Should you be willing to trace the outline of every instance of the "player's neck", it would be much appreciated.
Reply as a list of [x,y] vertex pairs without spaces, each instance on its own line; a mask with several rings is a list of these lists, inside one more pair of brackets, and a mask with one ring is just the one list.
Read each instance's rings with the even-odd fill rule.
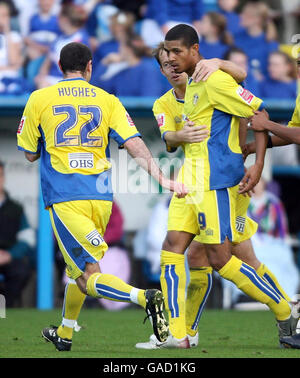
[[174,87],[174,92],[177,99],[184,99],[185,95],[185,90],[186,86],[185,84],[177,87]]
[[195,60],[189,69],[185,71],[189,78],[192,76],[195,70],[196,66],[199,61],[203,59],[203,58],[200,54]]
[[80,79],[84,79],[85,81],[85,78],[80,71],[75,71],[77,72],[68,72],[65,76],[64,74],[64,79],[73,79],[77,78]]

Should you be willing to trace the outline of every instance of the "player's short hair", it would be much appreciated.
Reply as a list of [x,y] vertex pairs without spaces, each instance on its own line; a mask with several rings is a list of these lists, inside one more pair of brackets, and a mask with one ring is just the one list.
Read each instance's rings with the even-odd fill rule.
[[162,66],[160,59],[160,55],[164,50],[165,52],[164,46],[164,42],[160,42],[158,46],[154,49],[153,48],[152,55],[156,60],[160,66],[161,68]]
[[3,161],[0,160],[0,169],[4,170],[5,165]]
[[199,38],[196,30],[192,27],[188,25],[184,24],[179,24],[174,27],[170,29],[167,33],[165,37],[165,41],[168,41],[181,40],[184,46],[188,48],[189,48],[195,44],[199,44]]
[[63,73],[70,72],[74,72],[78,71],[84,73],[86,69],[88,63],[92,58],[92,54],[90,49],[85,45],[81,43],[77,42],[72,42],[62,47],[60,54],[60,63]]

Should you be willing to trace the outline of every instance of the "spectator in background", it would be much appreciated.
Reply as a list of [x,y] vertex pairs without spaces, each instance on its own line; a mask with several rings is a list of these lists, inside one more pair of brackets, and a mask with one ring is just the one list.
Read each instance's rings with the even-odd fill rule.
[[58,66],[59,56],[62,47],[71,42],[80,42],[89,46],[89,37],[85,29],[86,18],[86,14],[81,7],[71,4],[63,6],[58,18],[59,22],[59,26],[62,32],[62,33],[53,43],[50,48],[49,52],[40,69],[39,73],[35,79],[37,88],[43,88],[56,83],[62,79],[62,74]]
[[268,69],[268,76],[261,84],[261,98],[286,99],[295,100],[297,96],[297,68],[296,63],[290,56],[283,52],[279,51],[270,54],[269,58]]
[[261,97],[260,88],[260,83],[253,75],[249,69],[248,57],[246,53],[241,49],[234,47],[227,51],[227,52],[224,57],[225,60],[228,60],[233,62],[244,69],[247,73],[247,77],[246,78],[243,82],[243,86],[258,97]]
[[276,30],[274,25],[269,16],[269,9],[266,3],[250,1],[244,7],[241,14],[241,24],[244,28],[244,30],[235,35],[235,45],[245,51],[249,58],[249,64],[250,70],[256,77],[259,80],[266,76],[267,72],[268,57],[271,52],[278,50],[278,43],[276,40]]
[[[133,34],[134,28],[134,18],[133,14],[126,12],[120,11],[111,16],[109,26],[113,38],[108,41],[101,43],[94,53],[93,58],[93,63],[96,70],[98,64],[104,59],[108,57],[107,62],[110,61],[118,62],[121,61],[120,48],[120,44],[125,41],[128,34]],[[109,57],[107,56],[112,53]]]
[[141,24],[141,28],[140,33],[146,44],[151,47],[156,47],[163,39],[168,30],[177,24],[182,23],[193,25],[199,31],[200,20],[203,14],[203,0],[146,0],[146,9],[144,15],[144,19]]
[[207,12],[203,17],[200,25],[199,30],[201,37],[199,48],[200,53],[205,59],[218,58],[222,59],[232,44],[233,40],[230,34],[226,29],[227,25],[225,17],[219,13],[215,12]]
[[118,12],[118,8],[112,4],[106,1],[102,1],[100,0],[93,8],[89,14],[88,19],[86,25],[87,29],[90,39],[90,45],[93,52],[95,51],[100,44],[113,38],[113,36],[111,33],[109,25],[111,16]]
[[38,0],[39,7],[39,11],[30,18],[28,35],[24,39],[26,47],[26,51],[27,57],[31,60],[36,59],[43,55],[47,54],[50,46],[58,36],[60,34],[60,30],[57,16],[54,11],[55,5],[55,0]]
[[4,279],[4,292],[0,293],[5,295],[6,303],[7,307],[14,307],[20,303],[22,292],[31,274],[31,267],[30,262],[32,262],[33,255],[35,243],[35,236],[34,232],[30,227],[27,220],[22,206],[11,199],[4,188],[4,164],[0,161],[0,274]]
[[[151,52],[140,36],[135,34],[136,35],[128,35],[126,41],[121,45],[119,62],[105,61],[103,65],[99,66],[92,78],[91,83],[119,97],[122,96],[145,96],[156,97],[161,95],[164,89],[161,78],[160,72],[154,60],[151,56]],[[116,64],[118,69],[116,75],[115,72]]]
[[239,14],[235,12],[235,10],[239,4],[239,0],[218,0],[218,4],[220,13],[226,18],[228,31],[232,34],[233,37],[237,34],[243,30],[241,23],[240,15]]
[[22,85],[22,77],[21,70],[23,62],[22,51],[22,39],[19,33],[11,30],[10,6],[5,2],[0,0],[0,94],[5,94],[9,93],[14,94],[18,94],[20,90],[19,86]]

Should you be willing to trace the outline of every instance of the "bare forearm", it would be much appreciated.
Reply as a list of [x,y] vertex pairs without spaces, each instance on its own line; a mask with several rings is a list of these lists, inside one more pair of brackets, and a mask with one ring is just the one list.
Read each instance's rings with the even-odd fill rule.
[[247,135],[247,126],[248,120],[244,118],[242,118],[240,119],[239,132],[239,137],[240,145],[241,149],[246,143]]
[[135,159],[136,163],[149,173],[154,179],[161,183],[163,178],[163,174],[162,172],[154,160],[152,155],[150,151],[145,144],[142,139],[138,137],[135,137],[128,140],[124,145],[130,155]]
[[179,146],[181,142],[180,137],[180,133],[178,136],[178,132],[169,131],[171,132],[165,132],[164,138],[168,146],[169,145],[171,147],[177,147]]
[[262,166],[264,165],[264,162],[266,151],[268,139],[268,133],[266,132],[255,132],[254,134],[256,149],[256,164],[258,164]]
[[291,144],[291,142],[289,142],[275,135],[271,136],[271,138],[273,147],[279,146],[283,146]]
[[[299,144],[300,144],[300,128],[294,127],[295,128],[290,127],[287,127],[271,121],[269,120],[264,124],[265,129],[273,133],[275,136],[279,138],[280,139],[275,139],[274,142],[279,144],[272,144],[274,145],[278,145],[278,146],[292,143]],[[272,141],[273,143],[273,139],[272,137]]]
[[242,82],[247,76],[247,74],[245,70],[236,64],[230,61],[226,60],[220,60],[220,69],[225,72],[232,76],[237,82],[238,83]]

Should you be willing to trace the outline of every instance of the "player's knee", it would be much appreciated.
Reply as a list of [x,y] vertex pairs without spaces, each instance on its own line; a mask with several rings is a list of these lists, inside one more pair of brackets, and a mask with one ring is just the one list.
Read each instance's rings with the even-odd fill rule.
[[189,248],[187,256],[188,262],[190,268],[196,268],[198,267],[209,266],[209,262],[206,253],[204,245],[201,244],[197,242],[192,242]]
[[191,242],[194,236],[194,235],[185,232],[173,231],[168,231],[167,235],[163,243],[162,248],[163,250],[171,252],[183,254]]
[[230,259],[232,254],[228,252],[227,248],[226,248],[223,244],[224,248],[221,248],[221,244],[216,247],[212,245],[206,245],[206,251],[209,263],[213,269],[217,271],[221,269]]

